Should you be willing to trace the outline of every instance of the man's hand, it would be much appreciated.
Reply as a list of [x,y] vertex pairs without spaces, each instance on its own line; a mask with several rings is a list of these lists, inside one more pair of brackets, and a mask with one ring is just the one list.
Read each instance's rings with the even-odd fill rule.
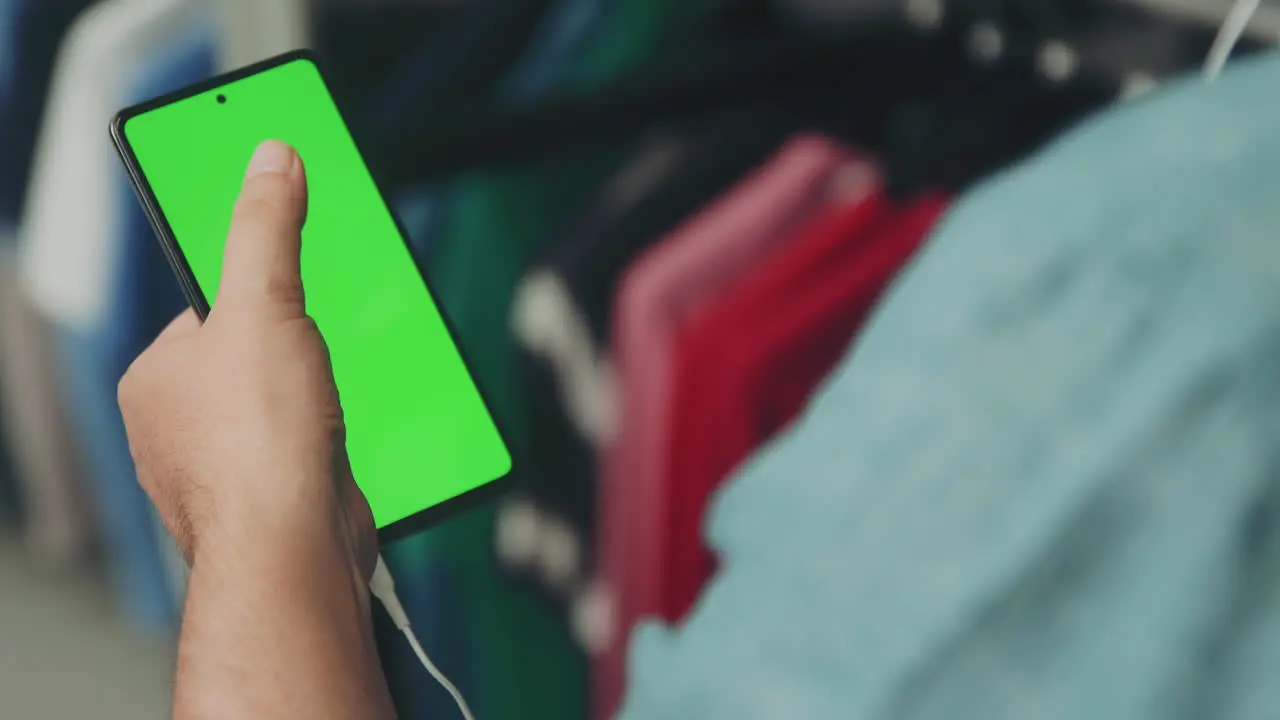
[[368,504],[354,483],[345,451],[342,414],[326,347],[314,322],[306,315],[300,269],[301,230],[306,214],[306,183],[301,158],[285,144],[270,141],[260,146],[249,166],[226,245],[221,284],[210,315],[202,326],[192,311],[179,316],[135,362],[120,383],[119,398],[139,478],[192,567],[175,690],[175,717],[271,717],[380,718],[394,716],[373,641],[367,584],[377,556],[376,535]]
[[377,555],[372,515],[352,479],[345,450],[342,414],[324,340],[305,310],[300,270],[301,228],[306,214],[306,186],[301,159],[283,143],[266,143],[250,165],[226,244],[222,280],[213,309],[203,327],[190,309],[178,317],[133,364],[119,385],[119,398],[140,480],[190,564],[199,563],[205,543],[230,542],[229,534],[250,535],[258,542],[279,542],[292,524],[337,518],[348,532],[354,558],[367,580]]

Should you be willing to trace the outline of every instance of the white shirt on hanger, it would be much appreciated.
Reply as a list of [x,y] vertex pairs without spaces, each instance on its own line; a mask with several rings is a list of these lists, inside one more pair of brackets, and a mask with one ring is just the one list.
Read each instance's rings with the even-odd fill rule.
[[121,200],[118,181],[122,171],[108,137],[109,121],[128,100],[128,88],[137,77],[143,63],[164,42],[203,18],[201,4],[192,0],[106,0],[89,8],[73,23],[58,53],[45,119],[39,135],[26,202],[18,236],[20,278],[37,308],[58,326],[85,330],[101,322],[109,311],[120,248]]

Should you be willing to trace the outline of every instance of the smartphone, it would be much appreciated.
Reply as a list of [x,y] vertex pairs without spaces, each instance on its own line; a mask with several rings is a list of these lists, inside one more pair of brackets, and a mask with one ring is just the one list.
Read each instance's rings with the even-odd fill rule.
[[372,177],[333,98],[314,54],[297,50],[120,111],[109,130],[132,183],[192,307],[204,319],[216,302],[224,246],[233,208],[250,156],[261,141],[274,138],[291,144],[301,156],[309,185],[308,213],[302,235],[302,274],[308,310],[327,342],[344,412],[348,453],[355,480],[369,501],[382,540],[410,534],[488,497],[511,476],[514,458],[456,339],[410,250],[405,233]]

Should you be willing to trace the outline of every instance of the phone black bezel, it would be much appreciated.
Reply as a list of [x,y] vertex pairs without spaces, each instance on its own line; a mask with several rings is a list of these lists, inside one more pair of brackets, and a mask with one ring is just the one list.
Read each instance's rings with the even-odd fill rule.
[[[125,124],[132,118],[164,106],[229,84],[253,75],[296,61],[309,62],[314,66],[328,89],[331,85],[318,55],[311,50],[300,49],[287,52],[182,88],[121,110],[110,122],[110,138],[127,172],[131,184],[189,303],[203,321],[209,315],[210,307],[177,243],[172,230],[149,184],[124,131]],[[509,489],[519,463],[504,423],[493,411],[493,403],[473,369],[473,365],[459,338],[455,325],[429,282],[427,273],[409,244],[407,231],[375,177],[374,183],[380,198],[391,215],[421,277],[427,292],[438,310],[471,378],[511,457],[511,466],[506,474],[471,490],[400,520],[378,530],[379,541],[386,543],[415,534],[491,501]],[[339,107],[339,114],[350,133],[350,125]],[[357,149],[363,155],[358,138],[353,136]]]

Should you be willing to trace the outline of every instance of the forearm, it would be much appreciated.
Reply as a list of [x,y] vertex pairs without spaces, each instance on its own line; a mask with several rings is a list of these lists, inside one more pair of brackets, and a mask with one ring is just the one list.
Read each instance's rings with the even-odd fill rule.
[[271,518],[269,533],[258,527],[225,528],[203,540],[194,560],[179,648],[175,696],[175,717],[180,720],[211,718],[325,718],[382,720],[395,717],[373,639],[369,592],[357,569],[354,549],[337,507]]

